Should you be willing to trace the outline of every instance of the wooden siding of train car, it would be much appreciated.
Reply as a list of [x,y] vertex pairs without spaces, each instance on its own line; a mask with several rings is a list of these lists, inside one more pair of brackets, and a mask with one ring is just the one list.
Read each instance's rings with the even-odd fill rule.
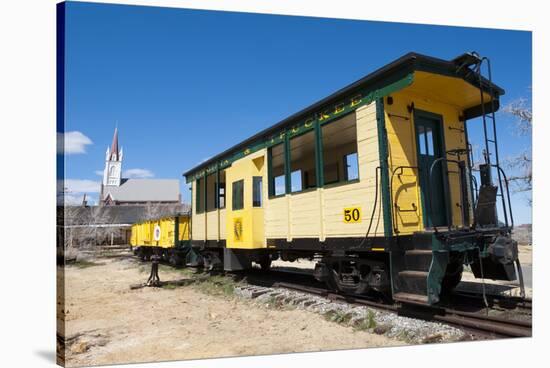
[[[414,121],[414,113],[407,108],[413,103],[416,109],[439,115],[443,118],[443,127],[444,143],[446,151],[466,148],[466,140],[464,130],[464,123],[458,120],[464,109],[480,104],[480,93],[478,89],[458,78],[449,77],[423,72],[416,72],[413,84],[409,87],[392,94],[393,103],[388,106],[386,97],[384,108],[387,133],[388,137],[389,165],[389,173],[390,181],[394,169],[400,166],[418,166],[416,137]],[[416,231],[425,230],[423,218],[418,173],[416,169],[404,169],[403,174],[400,178],[393,176],[392,211],[400,235],[410,234]],[[449,162],[449,185],[452,225],[457,226],[463,225],[460,203],[461,190],[457,165]],[[396,212],[395,203],[403,210]],[[447,155],[447,158],[456,160],[456,156]],[[472,207],[468,211],[472,220]],[[489,96],[485,94],[485,101],[489,101]],[[416,210],[412,211],[414,205]]]
[[182,241],[188,240],[190,239],[189,226],[189,217],[187,216],[179,216],[178,221],[178,232],[179,240]]
[[131,227],[130,245],[133,247],[137,246],[139,245],[138,240],[138,233],[137,235],[139,224],[133,224]]
[[152,236],[151,229],[150,230],[151,225],[149,221],[144,222],[140,224],[139,232],[139,236],[140,246],[144,246],[151,245]]
[[174,247],[175,235],[175,217],[169,217],[154,221],[153,230],[156,225],[158,225],[161,231],[160,234],[160,240],[154,242],[158,247],[165,248],[169,248]]
[[147,244],[150,244],[149,235],[150,231],[149,230],[150,226],[148,222],[145,222],[141,224],[140,229],[140,245],[143,246]]
[[[267,190],[266,175],[266,149],[263,149],[232,163],[232,166],[226,169],[226,235],[226,248],[254,249],[266,247],[264,224],[264,209]],[[232,184],[240,180],[244,180],[243,197],[243,209],[237,210],[232,209],[233,201],[232,194]],[[262,207],[253,207],[252,202],[252,185],[254,176],[259,176],[263,178],[262,183]],[[239,222],[242,233],[239,240],[235,233],[235,228]]]
[[141,225],[139,222],[138,224],[134,224],[132,227],[132,231],[133,233],[135,229],[135,240],[136,246],[140,246],[142,245],[141,238]]
[[[196,197],[198,181],[194,180],[192,184],[192,236],[193,240],[206,240],[206,217],[207,213],[205,211],[200,213],[197,212],[197,199]],[[204,201],[204,198],[201,198],[201,201]],[[200,179],[204,181],[204,178]]]
[[[175,234],[175,218],[173,217],[149,221],[132,225],[131,230],[131,246],[157,246],[163,248],[169,248],[174,246]],[[189,240],[189,216],[179,216],[179,231],[178,229],[179,240]],[[161,230],[161,235],[160,240],[156,241],[153,239],[155,225],[159,225]]]
[[[192,227],[192,236],[193,240],[213,240],[217,241],[226,239],[226,209],[216,209],[199,213],[196,210],[196,195],[197,181],[192,181],[192,196],[193,206],[192,213],[193,219],[191,229]],[[226,204],[227,202],[227,187],[226,189]],[[212,194],[210,191],[208,195]]]
[[150,221],[146,221],[144,224],[143,231],[144,229],[144,245],[152,245],[153,243],[153,223]]
[[[376,169],[379,165],[378,136],[376,113],[376,106],[374,102],[356,110],[357,148],[359,172],[359,180],[330,185],[301,193],[288,194],[265,201],[265,230],[267,238],[278,239],[282,238],[291,241],[295,238],[314,238],[323,241],[329,237],[353,237],[364,236],[368,228],[372,211],[374,205]],[[378,199],[378,208],[374,216],[370,236],[384,236],[384,227],[381,206],[381,197],[379,192]],[[350,223],[344,222],[344,208],[361,208],[362,217],[360,222]],[[338,124],[337,120],[327,124]]]
[[145,224],[143,223],[137,223],[133,225],[132,226],[132,237],[134,242],[133,246],[144,246],[146,241],[145,236]]

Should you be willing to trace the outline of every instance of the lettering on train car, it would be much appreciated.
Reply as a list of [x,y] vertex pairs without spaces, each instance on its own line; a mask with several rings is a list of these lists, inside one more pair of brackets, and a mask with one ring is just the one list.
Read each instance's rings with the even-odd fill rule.
[[351,207],[349,208],[344,208],[344,214],[343,218],[345,223],[360,223],[362,218],[361,209],[360,207]]

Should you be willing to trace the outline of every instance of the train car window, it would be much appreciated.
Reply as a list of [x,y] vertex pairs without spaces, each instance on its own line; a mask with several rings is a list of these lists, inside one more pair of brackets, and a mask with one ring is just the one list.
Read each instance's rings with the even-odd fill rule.
[[427,127],[426,129],[427,147],[427,151],[429,156],[434,156],[434,152],[433,135],[432,129],[431,127]]
[[219,192],[218,190],[219,196],[219,207],[220,209],[224,209],[225,207],[225,183],[220,183],[219,188]]
[[219,183],[217,192],[218,196],[218,202],[217,206],[220,210],[225,208],[225,194],[226,190],[225,177],[225,170],[221,171],[220,172],[220,181]]
[[300,170],[296,170],[291,173],[291,192],[298,192],[303,190],[302,181],[302,171]]
[[232,183],[232,210],[240,210],[244,208],[244,180],[240,180]]
[[216,209],[216,194],[217,190],[216,175],[215,173],[207,176],[206,185],[207,194],[206,203],[206,210],[207,212],[212,211]]
[[425,142],[426,142],[424,127],[425,126],[418,126],[418,143],[420,151],[420,154],[425,155],[426,155],[427,151]]
[[253,207],[262,207],[262,177],[254,176],[253,179]]
[[204,189],[205,191],[204,184],[204,178],[200,178],[196,180],[196,184],[195,185],[196,189],[195,194],[196,192],[196,199],[195,203],[196,207],[196,213],[200,213],[204,212]]
[[357,149],[357,141],[356,118],[355,112],[345,116],[340,119],[327,123],[321,126],[323,161],[323,175],[325,184],[331,184],[341,182],[345,182],[359,179],[359,173]]
[[269,148],[268,153],[270,162],[269,185],[269,196],[277,196],[285,194],[285,173],[284,146],[282,143]]
[[359,179],[358,164],[358,157],[357,153],[352,153],[344,156],[345,174],[345,178],[347,181]]
[[285,189],[286,191],[285,184],[285,176],[283,175],[281,175],[274,178],[274,185],[275,183],[274,190],[274,195],[277,196],[285,194]]
[[315,141],[315,132],[313,130],[290,139],[290,154],[291,188],[291,192],[298,192],[309,188],[313,188],[317,187],[316,178]]

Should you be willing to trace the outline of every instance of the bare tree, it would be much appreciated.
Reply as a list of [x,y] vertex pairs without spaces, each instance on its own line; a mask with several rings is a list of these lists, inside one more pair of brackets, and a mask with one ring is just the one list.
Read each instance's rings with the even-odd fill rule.
[[157,202],[149,202],[145,205],[144,216],[144,220],[153,220],[158,219],[162,217],[175,215],[180,209],[182,205],[166,204],[161,204]]
[[84,207],[80,206],[64,206],[64,229],[65,239],[64,243],[66,249],[80,247],[92,246],[97,244],[98,240],[105,237],[105,234],[113,230],[108,227],[100,227],[100,225],[107,224],[110,220],[107,213],[103,207],[97,206]]
[[504,111],[510,114],[516,118],[516,125],[518,134],[522,135],[526,135],[531,134],[532,128],[532,110],[525,98],[521,98],[514,101],[504,107]]
[[[530,147],[522,152],[514,156],[507,159],[506,163],[509,168],[513,170],[514,174],[507,179],[513,186],[515,192],[530,192],[532,189],[532,160],[531,151]],[[503,109],[506,113],[510,114],[516,118],[516,131],[518,135],[523,136],[530,135],[532,131],[532,110],[526,99],[522,98],[509,104]],[[531,204],[531,199],[529,199],[529,204]]]
[[154,202],[148,202],[145,207],[144,216],[145,216],[145,220],[153,220],[158,218],[163,214],[164,210],[162,205],[158,203]]

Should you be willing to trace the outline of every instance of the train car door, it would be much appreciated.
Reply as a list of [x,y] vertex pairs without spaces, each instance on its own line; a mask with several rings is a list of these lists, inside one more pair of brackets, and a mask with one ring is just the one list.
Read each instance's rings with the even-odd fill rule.
[[264,209],[263,196],[265,171],[265,151],[260,151],[235,162],[226,171],[227,204],[226,209],[226,247],[231,248],[250,249],[265,248],[266,244],[264,230]]
[[445,162],[438,162],[433,168],[433,172],[430,178],[430,170],[434,162],[439,158],[444,157],[445,152],[441,126],[442,127],[443,122],[442,117],[431,113],[416,110],[414,116],[416,136],[420,187],[421,191],[424,226],[428,228],[448,225],[447,202],[445,192],[446,184],[444,173]]

